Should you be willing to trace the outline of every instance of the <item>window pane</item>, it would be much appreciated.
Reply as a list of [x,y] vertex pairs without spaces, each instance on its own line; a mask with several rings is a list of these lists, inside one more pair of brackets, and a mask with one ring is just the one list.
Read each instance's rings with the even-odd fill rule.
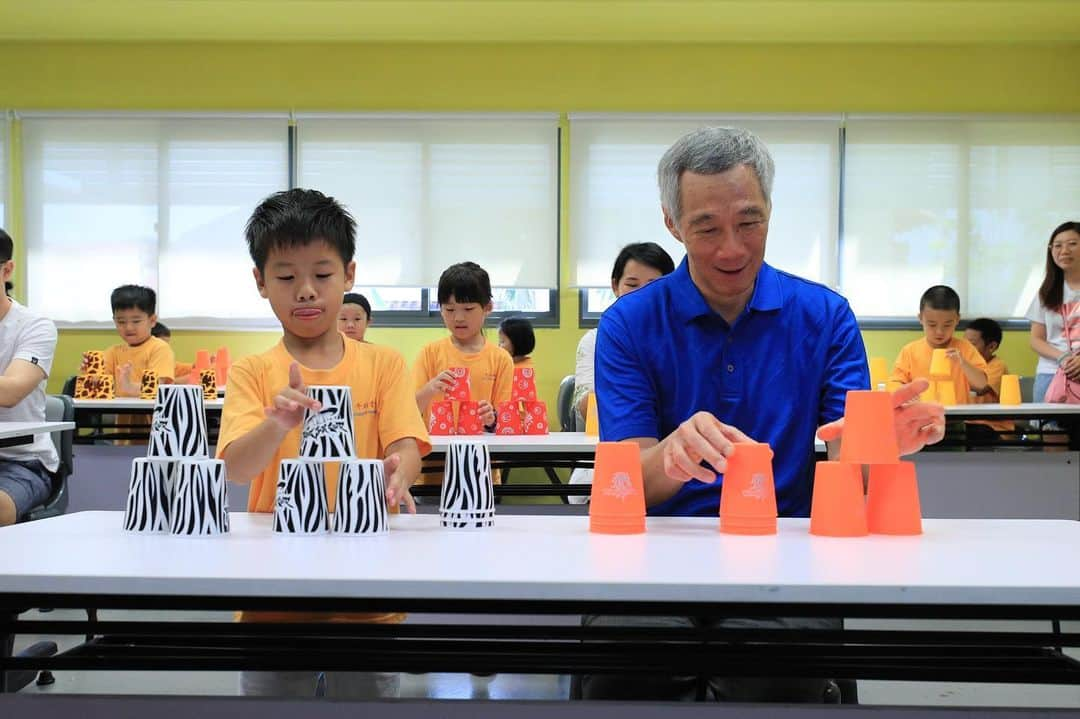
[[[550,290],[533,288],[492,287],[493,311],[498,313],[511,312],[533,313],[538,314],[551,312]],[[429,311],[438,312],[440,308],[438,298],[437,287],[430,287],[429,292]]]
[[416,312],[422,310],[421,288],[417,287],[355,287],[352,291],[357,292],[365,296],[371,305],[372,312],[387,311],[407,311]]
[[494,284],[555,287],[557,282],[557,140],[555,119],[459,118],[450,116],[429,118],[299,119],[298,183],[310,187],[332,194],[347,205],[358,221],[357,280],[368,284],[418,286],[435,282],[446,266],[464,260],[476,261],[488,271]]
[[674,141],[687,132],[706,125],[741,126],[755,132],[768,144],[777,167],[773,190],[773,204],[766,258],[771,264],[810,279],[834,284],[837,208],[839,119],[835,117],[795,117],[788,119],[745,117],[584,116],[571,118],[571,233],[576,287],[607,287],[613,260],[622,246],[632,242],[654,241],[665,247],[678,264],[685,251],[664,227],[655,174],[660,157]]

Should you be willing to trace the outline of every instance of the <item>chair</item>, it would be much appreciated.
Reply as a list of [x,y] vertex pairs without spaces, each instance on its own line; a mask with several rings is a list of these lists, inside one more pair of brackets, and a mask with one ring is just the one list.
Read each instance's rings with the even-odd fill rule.
[[[1020,376],[1019,380],[1021,396],[1021,401],[1024,403],[1030,403],[1036,401],[1033,397],[1034,384],[1035,380],[1035,376]],[[1040,397],[1037,401],[1041,402],[1044,399]]]
[[576,431],[576,421],[575,412],[573,406],[573,397],[575,389],[575,375],[567,375],[561,381],[558,389],[557,398],[557,408],[561,431],[566,432],[572,432]]
[[[74,429],[52,432],[51,437],[60,459],[57,470],[52,473],[52,488],[47,499],[24,516],[21,521],[33,521],[63,514],[68,504],[67,482],[73,471],[73,441]],[[0,675],[0,693],[16,692],[36,679],[38,685],[52,684],[55,680],[50,671],[23,670],[6,672]],[[46,396],[46,421],[74,421],[74,404],[70,396],[61,394]],[[58,645],[53,641],[40,641],[21,651],[18,656],[25,658],[52,656],[58,652]],[[14,644],[14,635],[5,636],[0,651],[7,655],[12,655]]]

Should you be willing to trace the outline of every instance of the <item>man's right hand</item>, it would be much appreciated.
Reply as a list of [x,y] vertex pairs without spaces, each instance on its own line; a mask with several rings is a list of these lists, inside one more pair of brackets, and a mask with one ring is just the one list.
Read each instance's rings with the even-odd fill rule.
[[265,408],[265,415],[283,430],[287,431],[300,424],[303,420],[305,409],[316,411],[322,408],[320,403],[307,395],[298,363],[294,361],[289,366],[289,385],[281,390],[274,398],[273,406]]
[[[714,482],[717,473],[723,473],[726,469],[726,459],[734,452],[734,443],[754,441],[735,427],[722,423],[712,414],[703,411],[695,414],[683,423],[663,441],[664,473],[673,480],[684,482],[694,479],[704,482]],[[703,460],[709,463],[716,472],[711,471],[700,464]]]

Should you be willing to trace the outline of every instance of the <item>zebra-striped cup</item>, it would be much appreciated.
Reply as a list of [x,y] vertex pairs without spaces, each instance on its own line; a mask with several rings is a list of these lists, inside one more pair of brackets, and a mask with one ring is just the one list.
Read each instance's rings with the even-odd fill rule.
[[340,470],[332,528],[335,533],[359,535],[379,535],[389,532],[388,513],[385,496],[384,466],[381,460],[357,460],[342,461]]
[[170,529],[170,504],[173,480],[176,465],[173,461],[147,458],[135,458],[132,463],[129,486],[124,517],[124,529],[128,531],[152,533],[168,533]]
[[217,535],[229,532],[229,524],[225,466],[223,460],[209,459],[180,459],[174,480],[170,513],[170,532],[175,535]]
[[300,447],[298,454],[299,458],[307,458],[327,460],[337,460],[350,459],[356,457],[354,430],[353,409],[350,386],[309,386],[307,395],[321,403],[321,409],[316,412],[309,409],[305,411]]
[[151,457],[174,458],[205,458],[209,457],[204,403],[201,386],[191,385],[159,384],[154,411],[147,455]]
[[320,534],[327,532],[328,510],[324,465],[320,462],[308,461],[300,459],[285,459],[280,462],[276,492],[273,527],[273,532],[293,534]]
[[481,442],[450,442],[447,450],[444,479],[441,490],[440,503],[441,522],[443,527],[459,529],[478,529],[494,526],[495,505],[490,456],[487,445]]

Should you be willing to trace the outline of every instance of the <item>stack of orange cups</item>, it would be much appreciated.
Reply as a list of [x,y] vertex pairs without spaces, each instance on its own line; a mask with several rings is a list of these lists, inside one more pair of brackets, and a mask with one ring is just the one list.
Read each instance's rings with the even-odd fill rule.
[[773,452],[768,444],[748,442],[734,443],[734,451],[728,459],[723,481],[720,506],[720,531],[728,534],[760,535],[775,534],[777,530],[777,510],[772,462]]

